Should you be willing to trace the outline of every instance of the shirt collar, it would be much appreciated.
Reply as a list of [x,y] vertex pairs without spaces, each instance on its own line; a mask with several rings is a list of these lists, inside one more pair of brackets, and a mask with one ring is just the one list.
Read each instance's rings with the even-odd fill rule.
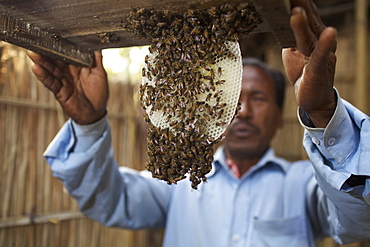
[[[270,147],[263,156],[258,162],[258,163],[251,168],[250,171],[251,172],[261,168],[267,165],[272,163],[279,166],[283,171],[285,173],[287,172],[289,164],[286,160],[276,156],[274,150]],[[211,177],[212,176],[222,167],[228,170],[230,169],[226,163],[226,159],[223,146],[220,146],[216,151],[214,155],[214,161],[212,165],[212,170],[208,173],[207,177]]]

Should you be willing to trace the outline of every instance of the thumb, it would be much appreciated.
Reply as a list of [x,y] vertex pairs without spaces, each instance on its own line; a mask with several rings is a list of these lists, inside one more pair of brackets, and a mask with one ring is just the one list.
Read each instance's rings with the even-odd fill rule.
[[304,60],[305,56],[301,53],[300,53],[298,49],[294,48],[286,48],[282,50],[282,58],[285,71],[289,81],[293,84],[298,80],[298,78],[302,75],[305,64]]

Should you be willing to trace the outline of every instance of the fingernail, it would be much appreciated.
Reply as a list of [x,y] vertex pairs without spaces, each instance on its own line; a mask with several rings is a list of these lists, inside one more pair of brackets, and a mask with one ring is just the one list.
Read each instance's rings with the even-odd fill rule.
[[307,16],[305,11],[304,8],[300,7],[294,7],[292,10],[292,14],[295,15],[302,15],[304,18],[305,19],[307,20]]

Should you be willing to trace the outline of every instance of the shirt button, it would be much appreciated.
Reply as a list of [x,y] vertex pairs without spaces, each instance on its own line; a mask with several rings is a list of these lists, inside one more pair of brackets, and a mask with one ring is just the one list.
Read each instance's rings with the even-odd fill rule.
[[334,138],[330,138],[328,141],[328,145],[331,146],[333,146],[335,143],[336,139]]
[[317,138],[313,137],[312,140],[312,141],[315,145],[319,145],[320,143],[320,142]]
[[232,235],[232,239],[234,242],[238,242],[240,240],[240,236],[238,234],[234,234]]

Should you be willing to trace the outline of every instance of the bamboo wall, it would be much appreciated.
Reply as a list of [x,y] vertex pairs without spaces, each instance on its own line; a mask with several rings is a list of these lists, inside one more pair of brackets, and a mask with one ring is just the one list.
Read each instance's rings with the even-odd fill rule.
[[[51,93],[34,78],[30,70],[31,62],[26,56],[24,50],[5,43],[0,43],[1,60],[0,69],[0,186],[0,247],[31,247],[66,246],[70,247],[93,246],[126,246],[130,247],[153,246],[160,246],[160,232],[150,231],[132,231],[106,228],[86,218],[78,212],[78,208],[75,202],[64,189],[60,181],[52,177],[49,167],[41,155],[66,119]],[[138,124],[142,118],[137,106],[136,86],[118,83],[110,85],[111,99],[109,103],[109,116],[113,131],[113,140],[117,161],[121,164],[130,164],[133,168],[142,169],[146,158],[145,149],[145,130],[142,125]]]
[[[64,247],[99,246],[152,247],[160,246],[162,231],[132,231],[107,228],[82,216],[78,211],[77,205],[64,189],[60,181],[52,177],[50,169],[41,155],[66,119],[52,96],[30,73],[30,62],[23,50],[4,43],[0,43],[0,136],[2,140],[0,144],[0,217],[0,247],[28,246],[45,247],[49,246]],[[142,169],[146,156],[145,129],[137,99],[137,88],[130,83],[122,84],[110,84],[111,95],[109,105],[109,116],[112,127],[113,144],[118,163],[122,165],[132,164],[133,168]],[[353,26],[344,24],[339,31],[337,56],[338,60],[335,82],[341,96],[351,102],[355,102],[356,96],[354,92],[355,76],[355,65],[354,50],[355,38]],[[284,128],[278,132],[273,142],[276,153],[290,160],[298,160],[306,157],[301,144],[303,131],[297,122],[295,101],[292,89],[288,85],[284,116]],[[273,67],[282,69],[281,50],[273,41],[263,43],[263,58]],[[332,247],[339,246],[329,239],[322,241],[321,247]],[[370,241],[348,245],[346,247],[361,247],[370,246]],[[260,51],[262,46],[258,43]]]

